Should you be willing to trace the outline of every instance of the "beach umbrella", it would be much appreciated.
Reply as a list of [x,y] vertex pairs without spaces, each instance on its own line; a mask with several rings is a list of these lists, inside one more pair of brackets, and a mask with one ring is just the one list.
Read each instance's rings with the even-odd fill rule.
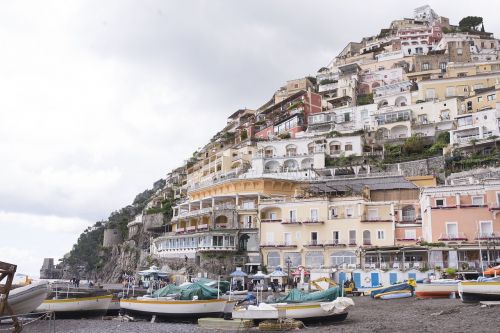
[[263,279],[267,277],[267,276],[260,271],[259,271],[251,277],[253,278],[251,279]]
[[237,269],[229,275],[232,277],[245,277],[249,275],[244,272],[240,270],[242,269]]
[[287,277],[288,275],[282,271],[280,267],[277,267],[275,271],[273,271],[270,275],[269,273],[269,277]]

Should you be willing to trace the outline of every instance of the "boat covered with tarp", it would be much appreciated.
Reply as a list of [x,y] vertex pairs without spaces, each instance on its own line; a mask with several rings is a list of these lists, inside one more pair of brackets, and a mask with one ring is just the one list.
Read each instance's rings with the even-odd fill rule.
[[[185,318],[197,318],[207,316],[219,316],[223,314],[228,301],[220,298],[221,290],[207,285],[204,280],[200,282],[188,283],[179,286],[173,285],[168,285],[154,292],[150,295],[139,297],[135,299],[121,299],[120,304],[121,308],[126,312],[142,315],[154,315],[159,317],[176,319]],[[232,309],[227,310],[229,313]]]
[[335,300],[336,298],[340,296],[341,291],[339,286],[335,286],[322,291],[309,292],[305,292],[297,289],[293,289],[285,296],[277,299],[277,303],[294,303],[317,302],[326,302]]
[[414,283],[405,282],[405,283],[396,284],[391,286],[372,289],[370,293],[370,297],[378,299],[381,298],[383,299],[388,298],[399,298],[395,296],[387,297],[389,295],[404,295],[408,297],[413,295],[415,287],[414,288]]

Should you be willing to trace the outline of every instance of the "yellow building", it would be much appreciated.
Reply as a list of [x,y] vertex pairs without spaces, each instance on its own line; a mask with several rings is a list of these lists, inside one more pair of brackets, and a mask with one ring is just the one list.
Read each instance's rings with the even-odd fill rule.
[[267,200],[262,200],[259,206],[261,247],[263,264],[272,269],[278,266],[284,267],[289,262],[292,268],[302,265],[308,268],[334,267],[344,263],[355,267],[360,264],[358,256],[362,247],[387,246],[394,245],[394,232],[395,224],[393,203],[387,202],[371,202],[361,196],[335,198],[317,197],[301,199],[287,198],[275,198]]

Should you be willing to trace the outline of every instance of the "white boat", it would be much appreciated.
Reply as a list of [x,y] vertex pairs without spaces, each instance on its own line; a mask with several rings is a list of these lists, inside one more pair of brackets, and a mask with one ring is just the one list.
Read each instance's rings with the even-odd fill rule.
[[453,293],[458,294],[458,283],[461,281],[448,279],[446,280],[436,280],[429,283],[419,283],[416,285],[415,292],[416,296],[420,298],[448,298]]
[[45,300],[50,289],[48,283],[45,281],[37,282],[13,289],[9,293],[8,302],[14,313],[18,315],[21,314],[26,314],[31,312],[35,310]]
[[496,280],[497,281],[463,281],[458,284],[458,291],[461,298],[464,303],[476,303],[482,301],[500,301],[500,281]]
[[196,318],[206,316],[219,316],[223,314],[228,301],[224,299],[194,300],[176,300],[169,297],[160,297],[156,298],[150,297],[139,297],[136,299],[120,299],[120,307],[127,312],[146,315],[156,315],[161,317],[184,318]]
[[35,310],[40,312],[47,311],[52,311],[56,313],[56,316],[69,316],[90,315],[105,314],[109,307],[113,297],[110,293],[109,295],[92,296],[84,297],[72,297],[47,299]]
[[334,301],[328,302],[287,303],[277,303],[271,304],[261,303],[257,306],[250,305],[245,308],[233,308],[232,315],[232,319],[243,319],[262,320],[288,318],[286,319],[314,320],[319,319],[335,321],[340,321],[345,320],[348,314],[348,309],[354,305],[353,299],[344,297],[337,297]]

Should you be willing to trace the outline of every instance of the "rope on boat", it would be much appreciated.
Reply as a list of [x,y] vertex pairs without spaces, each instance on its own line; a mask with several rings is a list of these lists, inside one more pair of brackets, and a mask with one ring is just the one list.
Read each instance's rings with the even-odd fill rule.
[[[54,320],[54,313],[52,312],[47,312],[43,313],[37,313],[39,316],[27,321],[23,321],[23,315],[2,316],[1,319],[3,320],[8,319],[14,317],[14,316],[18,318],[19,322],[20,322],[21,328],[23,328],[36,322],[42,320]],[[0,328],[0,331],[11,331],[13,327],[9,327],[7,328]]]

